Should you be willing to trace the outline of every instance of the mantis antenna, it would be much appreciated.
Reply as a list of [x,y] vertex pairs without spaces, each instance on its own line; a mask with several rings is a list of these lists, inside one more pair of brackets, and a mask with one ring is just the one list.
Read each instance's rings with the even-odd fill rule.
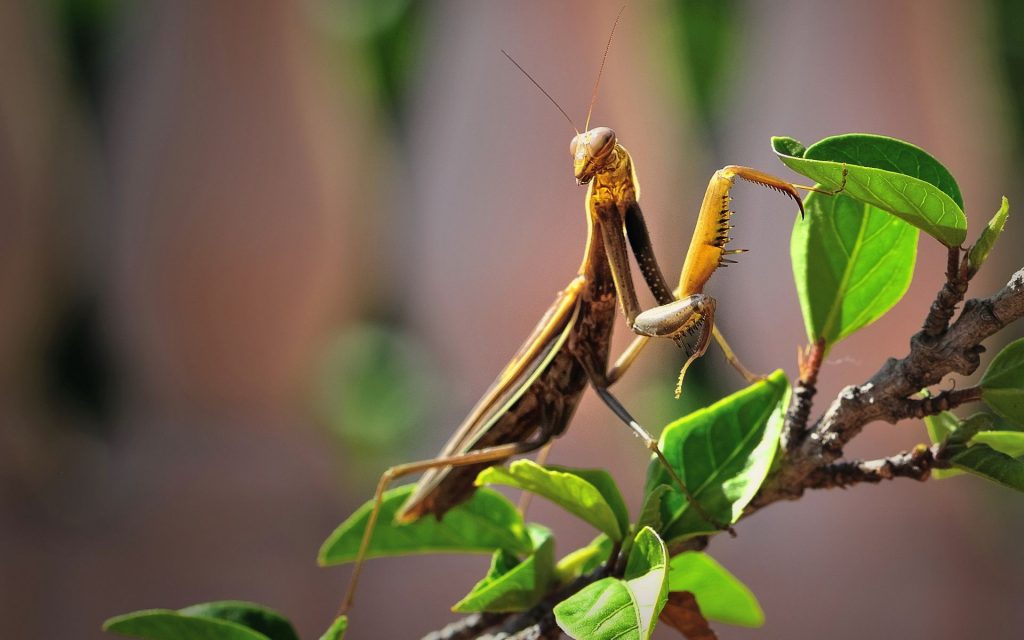
[[589,125],[594,105],[598,96],[599,87],[603,72],[614,34],[616,28],[627,5],[623,4],[617,15],[608,38],[593,90],[591,100],[589,105],[584,129],[589,131]]
[[548,92],[509,54],[502,48],[501,53],[511,62],[529,79],[558,110],[562,114],[572,127],[577,136],[581,133],[570,117],[566,112]]

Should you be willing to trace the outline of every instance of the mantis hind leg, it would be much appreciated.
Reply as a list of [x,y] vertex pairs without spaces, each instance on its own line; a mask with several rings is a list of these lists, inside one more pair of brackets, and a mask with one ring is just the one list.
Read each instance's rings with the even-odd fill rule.
[[457,455],[442,457],[397,465],[386,470],[379,480],[374,496],[373,506],[354,562],[354,566],[344,598],[337,615],[344,615],[352,606],[358,582],[378,520],[384,493],[393,481],[402,477],[436,468],[466,466],[483,463],[494,463],[519,454],[528,453],[546,444],[548,439],[542,435],[537,441],[513,443],[480,449]]
[[606,387],[595,384],[595,389],[599,396],[620,420],[628,426],[633,433],[643,441],[646,448],[654,454],[691,507],[695,510],[700,517],[716,529],[726,531],[735,537],[735,532],[728,524],[722,523],[706,512],[700,503],[673,468],[661,450],[656,439],[644,428],[638,423],[621,403]]
[[600,398],[625,425],[639,438],[643,441],[645,447],[655,455],[676,486],[699,516],[715,528],[720,530],[729,531],[731,535],[735,535],[734,530],[727,524],[722,524],[706,512],[673,468],[661,450],[656,439],[643,427],[636,420],[608,388],[610,383],[607,373],[599,373],[583,358],[577,357],[583,366],[591,382]]

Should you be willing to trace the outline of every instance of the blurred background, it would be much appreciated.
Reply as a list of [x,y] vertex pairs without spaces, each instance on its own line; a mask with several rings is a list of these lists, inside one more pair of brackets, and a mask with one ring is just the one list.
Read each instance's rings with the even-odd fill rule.
[[[329,624],[350,570],[316,568],[315,551],[331,529],[367,498],[385,466],[433,454],[577,269],[585,235],[582,189],[573,182],[567,148],[572,132],[558,113],[499,52],[504,47],[581,122],[618,2],[505,2],[382,0],[179,0],[0,0],[0,614],[6,639],[99,638],[105,617],[133,610],[231,598],[261,602],[291,616],[303,637],[316,637]],[[750,0],[634,1],[622,17],[604,74],[593,123],[614,127],[636,161],[656,249],[669,272],[679,269],[706,182],[715,168],[735,162],[790,176],[768,148],[770,135],[789,135],[808,143],[830,134],[864,130],[916,142],[945,163],[961,183],[973,239],[1004,196],[1023,203],[1018,166],[1024,159],[1024,5],[1008,0],[866,0],[856,3]],[[736,540],[717,539],[710,550],[757,593],[768,615],[763,630],[719,629],[722,638],[1017,638],[1024,623],[1024,500],[969,477],[921,484],[904,481],[807,496],[744,520]],[[735,245],[753,250],[712,281],[722,328],[749,367],[795,373],[795,348],[806,341],[788,265],[793,204],[764,189],[737,186]],[[456,618],[447,610],[485,571],[488,558],[436,556],[373,561],[367,567],[351,625],[351,638],[416,638]],[[819,399],[866,378],[889,356],[903,356],[943,278],[944,251],[923,236],[915,281],[908,295],[887,317],[835,348],[823,369]],[[715,348],[694,366],[683,402],[671,400],[680,354],[659,343],[622,385],[618,395],[653,429],[743,385]],[[648,458],[643,449],[590,394],[551,457],[560,463],[611,468],[635,508]],[[1007,233],[970,293],[987,296],[1024,264],[1024,229],[1012,215]],[[894,453],[927,438],[920,422],[871,426],[848,453],[868,458]],[[593,535],[550,506],[535,500],[530,517],[555,527],[563,554]],[[1020,324],[998,337],[1002,343],[1024,334]]]

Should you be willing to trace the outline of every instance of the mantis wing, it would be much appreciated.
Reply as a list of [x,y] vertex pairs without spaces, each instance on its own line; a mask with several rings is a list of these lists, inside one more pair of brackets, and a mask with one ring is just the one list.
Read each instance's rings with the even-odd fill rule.
[[[578,317],[580,304],[579,291],[586,282],[580,276],[563,290],[527,339],[443,448],[438,457],[446,457],[468,452],[475,448],[481,438],[500,420],[507,415],[513,406],[530,388],[566,343]],[[396,515],[397,520],[410,519],[419,503],[429,496],[446,477],[451,466],[428,470],[421,478],[416,489]]]

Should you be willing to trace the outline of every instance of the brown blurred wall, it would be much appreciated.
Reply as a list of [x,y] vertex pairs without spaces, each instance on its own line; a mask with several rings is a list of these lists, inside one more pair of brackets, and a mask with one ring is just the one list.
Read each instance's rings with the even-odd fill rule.
[[[431,2],[407,116],[408,136],[398,141],[367,96],[354,53],[327,53],[315,2],[141,2],[120,25],[103,121],[102,151],[61,131],[80,116],[49,43],[57,38],[37,3],[7,0],[0,10],[0,194],[0,371],[0,616],[16,638],[99,638],[102,618],[136,609],[235,597],[263,602],[292,616],[304,637],[316,637],[330,618],[348,569],[318,570],[312,560],[323,537],[369,490],[337,486],[352,452],[337,452],[310,416],[308,385],[330,334],[354,317],[369,288],[390,291],[453,385],[450,397],[436,399],[444,419],[419,431],[424,453],[439,445],[578,267],[584,237],[583,194],[569,171],[569,126],[498,51],[507,48],[581,123],[616,3]],[[828,134],[859,130],[898,135],[933,151],[961,181],[974,234],[998,203],[1007,150],[982,13],[954,0],[841,3],[752,2],[742,16],[742,46],[728,103],[721,106],[725,137],[718,152],[706,147],[669,48],[663,1],[630,4],[610,53],[592,123],[613,126],[636,160],[655,245],[670,270],[678,267],[707,176],[720,165],[739,162],[784,173],[767,149],[769,135],[790,135],[807,142]],[[769,622],[761,631],[721,628],[722,638],[1013,638],[1024,620],[1015,604],[1024,594],[1019,541],[1024,518],[1012,497],[960,478],[940,483],[898,482],[779,504],[739,526],[739,539],[716,541],[711,550],[761,597]],[[104,330],[126,380],[109,442],[70,440],[44,421],[23,388],[53,296],[81,268],[94,270]],[[760,372],[788,362],[805,338],[787,265],[791,206],[773,194],[737,187],[736,244],[753,250],[712,282],[724,330],[749,365]],[[368,565],[349,637],[415,637],[452,619],[446,609],[484,572],[487,559],[440,556],[376,561]],[[901,355],[941,278],[942,254],[923,237],[914,287],[891,315],[835,349],[823,371],[822,398],[873,371],[888,355]],[[590,396],[552,458],[561,463],[612,468],[635,508],[647,459],[643,448]],[[51,183],[61,179],[53,158],[71,145],[78,163],[104,163],[92,201],[64,203],[102,233],[67,233]],[[924,438],[920,424],[872,426],[851,453],[868,456],[890,453]],[[530,517],[555,526],[563,554],[590,536],[551,506],[535,501]],[[619,392],[642,421],[653,421],[640,371]],[[654,348],[642,367],[675,366],[676,352]],[[738,389],[741,380],[721,366],[724,389]],[[376,228],[365,219],[377,215],[395,228]],[[979,288],[997,287],[999,272]]]

